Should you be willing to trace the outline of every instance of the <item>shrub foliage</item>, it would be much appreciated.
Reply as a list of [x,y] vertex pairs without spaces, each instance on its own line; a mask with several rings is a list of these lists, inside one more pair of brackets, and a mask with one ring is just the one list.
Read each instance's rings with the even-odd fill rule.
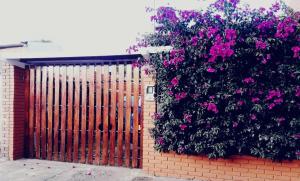
[[[300,159],[300,38],[299,13],[294,12],[281,3],[276,3],[269,9],[252,9],[240,6],[237,0],[218,0],[205,11],[186,11],[178,10],[168,7],[161,7],[151,19],[159,25],[154,33],[146,35],[139,45],[156,46],[172,46],[172,51],[155,54],[151,54],[150,58],[139,61],[140,65],[148,64],[152,68],[145,71],[149,73],[155,73],[157,84],[156,100],[159,107],[158,111],[153,117],[155,126],[151,131],[152,135],[155,140],[155,148],[163,152],[174,151],[181,154],[206,155],[211,158],[224,158],[234,155],[249,155],[276,160]],[[138,46],[132,46],[133,51]]]

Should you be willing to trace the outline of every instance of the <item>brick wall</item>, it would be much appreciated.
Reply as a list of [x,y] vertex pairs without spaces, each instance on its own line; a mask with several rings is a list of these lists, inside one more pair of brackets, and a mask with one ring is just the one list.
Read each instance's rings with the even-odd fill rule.
[[2,64],[2,110],[0,126],[1,131],[0,140],[0,157],[5,158],[12,160],[24,157],[24,94],[24,69],[20,68],[7,64]]
[[[248,156],[238,157],[234,157],[228,160],[222,159],[214,160],[210,160],[202,156],[196,156],[178,155],[174,153],[159,153],[153,150],[154,142],[149,133],[149,128],[153,127],[151,115],[155,112],[155,102],[145,101],[144,104],[144,114],[143,159],[143,170],[148,173],[158,176],[164,176],[180,178],[203,180],[204,181],[300,181],[300,161],[277,163],[264,159],[259,159]],[[144,75],[144,85],[153,85],[154,82],[152,78]]]

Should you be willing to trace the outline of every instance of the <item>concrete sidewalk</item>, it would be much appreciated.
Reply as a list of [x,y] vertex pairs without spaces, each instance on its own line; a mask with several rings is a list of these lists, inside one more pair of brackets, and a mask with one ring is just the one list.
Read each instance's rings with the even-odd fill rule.
[[143,173],[141,169],[131,169],[120,167],[96,166],[94,165],[80,164],[61,162],[51,161],[31,159],[22,159],[15,161],[10,161],[0,160],[0,180],[3,181],[184,181],[182,180],[169,178],[159,177],[155,177],[149,176]]

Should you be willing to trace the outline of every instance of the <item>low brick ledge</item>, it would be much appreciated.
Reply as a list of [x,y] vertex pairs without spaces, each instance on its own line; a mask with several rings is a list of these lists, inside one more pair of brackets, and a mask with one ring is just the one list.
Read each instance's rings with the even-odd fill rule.
[[204,156],[196,156],[178,155],[174,153],[168,153],[148,152],[147,156],[144,154],[143,170],[150,174],[157,176],[164,176],[188,179],[194,179],[204,181],[300,181],[300,160],[294,161],[273,162],[272,160],[255,158],[250,156],[235,156],[229,159],[209,159]]

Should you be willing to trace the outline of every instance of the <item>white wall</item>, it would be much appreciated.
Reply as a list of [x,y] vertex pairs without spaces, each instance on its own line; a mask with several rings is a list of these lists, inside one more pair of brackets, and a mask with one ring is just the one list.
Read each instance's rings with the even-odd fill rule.
[[[3,149],[2,144],[3,142],[3,121],[2,114],[3,116],[2,109],[2,98],[3,88],[2,83],[3,85],[2,76],[2,63],[3,65],[2,60],[1,62],[0,60],[0,160],[2,156],[2,152],[3,150],[1,150],[2,149]],[[1,56],[0,59],[1,60]]]

